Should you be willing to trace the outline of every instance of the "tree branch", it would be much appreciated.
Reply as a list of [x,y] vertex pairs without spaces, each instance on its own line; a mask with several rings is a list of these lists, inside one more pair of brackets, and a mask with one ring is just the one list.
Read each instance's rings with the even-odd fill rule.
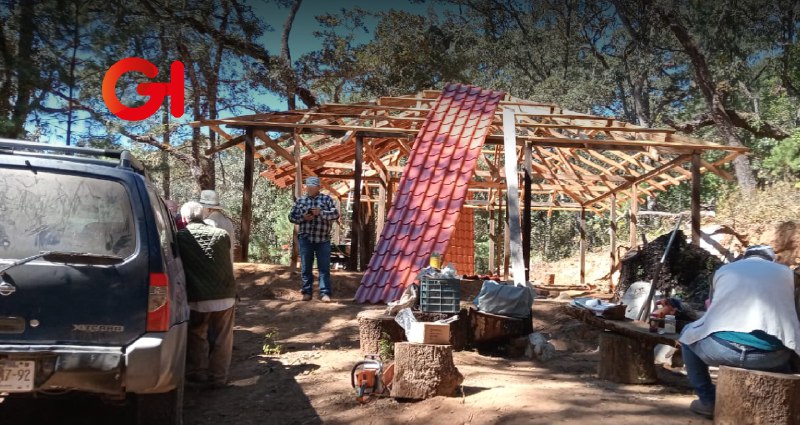
[[[745,130],[757,137],[764,138],[771,138],[777,140],[782,140],[791,136],[788,132],[772,124],[765,122],[755,125],[748,120],[753,114],[729,109],[724,110],[734,127]],[[710,126],[715,124],[715,122],[709,113],[703,113],[688,121],[681,123],[675,121],[668,117],[663,118],[663,122],[667,125],[679,131],[686,133],[692,133],[704,127]]]

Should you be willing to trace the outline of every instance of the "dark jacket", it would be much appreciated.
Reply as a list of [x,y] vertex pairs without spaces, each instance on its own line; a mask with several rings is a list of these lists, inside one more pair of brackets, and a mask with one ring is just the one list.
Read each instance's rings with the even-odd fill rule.
[[234,298],[236,293],[236,286],[230,254],[231,241],[227,231],[202,223],[189,223],[186,227],[178,232],[178,241],[186,277],[188,298],[191,302],[230,298]]

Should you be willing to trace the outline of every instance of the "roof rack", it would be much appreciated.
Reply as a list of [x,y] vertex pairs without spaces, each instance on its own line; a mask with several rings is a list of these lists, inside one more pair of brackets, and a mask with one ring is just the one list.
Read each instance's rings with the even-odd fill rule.
[[137,159],[127,150],[117,150],[80,147],[54,145],[0,138],[0,153],[12,153],[15,151],[56,152],[66,154],[74,154],[93,157],[102,157],[114,159],[119,159],[119,168],[128,168],[144,173],[145,169],[142,163]]

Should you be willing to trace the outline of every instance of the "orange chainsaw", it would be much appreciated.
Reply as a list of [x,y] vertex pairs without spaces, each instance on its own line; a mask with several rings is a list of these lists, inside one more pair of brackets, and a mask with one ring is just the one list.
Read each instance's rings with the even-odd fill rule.
[[370,397],[385,395],[389,390],[394,373],[394,365],[392,364],[385,368],[383,363],[378,355],[366,355],[365,359],[356,363],[351,372],[351,386],[356,389],[357,399],[360,403],[365,403],[369,401]]

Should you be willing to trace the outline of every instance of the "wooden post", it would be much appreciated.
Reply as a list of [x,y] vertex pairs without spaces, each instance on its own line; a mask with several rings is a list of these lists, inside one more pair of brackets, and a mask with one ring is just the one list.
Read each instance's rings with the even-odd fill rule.
[[609,286],[609,292],[613,292],[614,282],[613,273],[614,275],[614,269],[617,262],[616,256],[617,248],[616,231],[617,233],[617,198],[616,193],[611,195],[610,218],[610,224],[609,228],[610,234],[610,258],[611,262],[609,276],[610,283]]
[[582,207],[579,214],[579,222],[580,244],[580,284],[585,286],[585,270],[586,250],[587,246],[586,237],[586,210]]
[[494,205],[489,205],[489,257],[488,261],[489,273],[491,275],[496,274],[496,217]]
[[[293,156],[295,163],[295,174],[294,197],[295,201],[301,197],[302,197],[303,179],[301,155],[301,148],[298,139],[300,136],[299,131],[295,131],[294,136]],[[297,269],[297,264],[299,256],[298,227],[296,224],[293,228],[293,235],[292,252],[290,262],[290,273],[295,273]]]
[[385,223],[387,204],[387,188],[380,184],[378,191],[378,199],[376,213],[376,237],[380,237]]
[[691,219],[692,245],[699,246],[700,240],[700,229],[701,225],[700,208],[701,176],[700,172],[701,158],[699,153],[693,153],[691,164],[692,183],[691,192]]
[[254,157],[255,153],[252,129],[246,130],[245,151],[245,156],[243,186],[242,210],[241,225],[240,244],[241,248],[239,261],[248,262],[249,245],[251,232],[252,216],[253,172],[254,174]]
[[361,216],[360,212],[361,206],[362,174],[363,148],[363,136],[357,133],[356,138],[354,177],[354,186],[351,222],[351,246],[349,260],[349,270],[356,272],[359,268],[358,264],[360,256],[359,245],[359,241],[361,237]]
[[530,146],[526,144],[523,148],[524,150],[524,166],[525,170],[524,177],[524,198],[522,224],[522,242],[523,258],[525,269],[525,282],[530,282],[531,268],[531,248],[532,228],[531,223],[532,193],[532,155]]
[[637,228],[638,200],[637,185],[635,184],[631,186],[631,199],[629,211],[630,215],[629,219],[630,221],[630,248],[633,249],[638,245]]
[[601,334],[599,347],[600,357],[598,368],[598,378],[624,384],[651,384],[657,382],[657,372],[655,367],[654,346],[650,344],[625,336],[611,332],[606,331]]

